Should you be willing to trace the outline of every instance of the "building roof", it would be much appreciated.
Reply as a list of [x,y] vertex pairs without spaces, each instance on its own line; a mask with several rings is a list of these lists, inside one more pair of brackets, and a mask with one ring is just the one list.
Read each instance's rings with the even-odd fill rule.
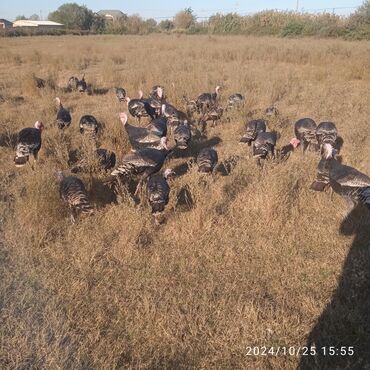
[[5,19],[0,19],[0,23],[5,23],[12,24],[12,22]]
[[119,18],[124,16],[125,15],[122,11],[118,10],[101,10],[96,13],[102,16],[112,16],[114,18]]
[[51,21],[45,21],[27,20],[18,20],[13,23],[14,28],[15,27],[22,27],[26,26],[30,27],[47,26],[64,26],[63,24]]

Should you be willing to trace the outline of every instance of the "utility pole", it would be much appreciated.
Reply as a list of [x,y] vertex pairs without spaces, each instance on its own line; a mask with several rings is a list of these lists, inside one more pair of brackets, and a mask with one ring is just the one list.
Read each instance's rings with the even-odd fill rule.
[[298,12],[299,8],[299,0],[296,0],[296,12]]

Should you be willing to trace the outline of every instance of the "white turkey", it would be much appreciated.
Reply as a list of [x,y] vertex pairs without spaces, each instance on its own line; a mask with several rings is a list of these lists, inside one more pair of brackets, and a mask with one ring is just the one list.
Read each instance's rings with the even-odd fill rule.
[[143,92],[139,90],[139,98],[135,99],[130,99],[130,98],[126,96],[125,100],[126,100],[128,107],[129,113],[134,117],[138,119],[139,123],[140,123],[142,117],[149,117],[152,119],[156,118],[156,113],[154,108],[150,106],[150,105],[147,99],[143,99]]
[[58,97],[55,99],[57,104],[58,109],[56,121],[59,129],[62,129],[69,126],[71,124],[72,118],[70,112],[66,109],[63,106],[59,97]]
[[262,119],[257,119],[247,122],[245,125],[245,133],[240,140],[241,143],[246,143],[250,146],[253,141],[256,140],[257,136],[260,132],[265,132],[266,130],[266,121]]
[[155,221],[158,225],[162,221],[160,217],[163,213],[167,204],[169,203],[170,188],[168,180],[176,175],[172,169],[166,169],[162,175],[155,175],[149,178],[147,185],[147,192],[149,203],[150,204]]
[[72,222],[75,222],[76,218],[79,213],[88,214],[93,214],[93,208],[91,204],[84,184],[78,177],[72,176],[64,176],[63,172],[58,170],[57,176],[60,183],[59,191],[61,197],[68,206],[71,213],[71,218]]
[[329,180],[329,183],[333,191],[345,198],[349,206],[349,212],[359,203],[364,205],[370,210],[370,177],[352,167],[341,164],[335,157],[336,155],[336,151],[330,143],[323,143],[323,159],[327,162],[323,166]]
[[79,124],[80,133],[88,136],[89,137],[95,137],[98,132],[100,126],[97,120],[94,116],[90,115],[85,115],[81,117]]
[[218,155],[216,150],[212,148],[203,148],[199,153],[196,159],[196,162],[198,166],[198,172],[203,173],[210,173],[214,172],[218,162]]
[[160,141],[161,145],[160,149],[147,148],[138,150],[134,152],[125,155],[122,160],[120,165],[110,174],[117,177],[122,178],[126,180],[134,176],[140,176],[140,179],[137,185],[136,190],[134,195],[136,196],[142,184],[146,179],[160,170],[167,156],[171,150],[167,146],[167,138],[163,137]]
[[119,102],[125,101],[126,96],[126,92],[125,89],[121,88],[115,88],[115,93],[117,98]]
[[214,93],[204,93],[200,94],[196,100],[197,108],[198,108],[198,112],[201,113],[205,114],[210,108],[216,104],[219,98],[220,91],[221,87],[217,86]]
[[147,127],[140,127],[134,126],[128,123],[128,118],[126,113],[123,112],[118,115],[124,128],[127,133],[130,143],[133,149],[142,149],[148,147],[159,147],[161,139],[164,136],[157,135],[159,129],[154,125]]
[[32,155],[34,159],[34,162],[36,162],[38,157],[38,153],[41,147],[42,140],[41,139],[41,134],[44,127],[41,122],[37,121],[34,125],[34,127],[28,128],[24,128],[19,132],[17,140],[16,153],[14,160],[16,167],[20,167],[25,165],[29,161],[29,157]]

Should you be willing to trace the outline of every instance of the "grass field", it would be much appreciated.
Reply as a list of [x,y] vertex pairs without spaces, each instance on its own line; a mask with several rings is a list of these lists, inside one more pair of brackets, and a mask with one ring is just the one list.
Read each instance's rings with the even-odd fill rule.
[[[335,122],[345,142],[341,154],[344,162],[370,175],[370,42],[352,42],[310,39],[303,40],[266,38],[151,35],[153,36],[49,37],[2,39],[0,45],[0,93],[4,101],[0,103],[0,196],[1,218],[0,263],[0,368],[5,369],[115,369],[127,368],[282,369],[364,368],[370,366],[370,297],[369,214],[344,232],[343,217],[347,205],[339,196],[309,191],[319,158],[317,154],[296,152],[284,163],[268,163],[262,170],[256,166],[247,148],[237,144],[247,118],[261,118],[266,107],[275,104],[281,115],[269,120],[269,128],[281,133],[278,148],[292,139],[294,121],[303,117]],[[242,111],[228,112],[215,128],[208,128],[206,142],[193,141],[190,151],[172,156],[165,165],[178,171],[179,177],[173,182],[166,224],[159,226],[154,225],[147,202],[137,206],[128,197],[120,204],[110,204],[106,189],[100,184],[105,174],[98,174],[94,179],[84,178],[98,211],[92,216],[71,225],[66,208],[59,198],[56,169],[68,170],[68,153],[84,145],[78,130],[78,120],[84,114],[93,114],[105,127],[99,139],[102,147],[115,151],[119,158],[129,151],[129,144],[118,118],[118,113],[127,109],[126,104],[118,103],[112,87],[123,86],[132,98],[140,87],[147,93],[156,83],[164,86],[170,102],[183,109],[183,93],[192,98],[219,85],[223,85],[222,102],[232,93],[240,92],[246,96],[246,104]],[[14,167],[14,136],[21,128],[32,126],[37,119],[44,123],[43,144],[37,169]],[[185,165],[199,149],[208,143],[214,145],[221,161],[238,154],[242,158],[229,176],[217,175],[202,182],[195,168],[184,171]],[[307,343],[328,346],[355,346],[353,356],[269,356],[248,356],[247,346],[303,346]],[[55,125],[55,96],[59,96],[73,115],[72,126],[62,132]],[[93,95],[63,92],[69,77],[83,74],[95,90]],[[190,192],[194,206],[184,208],[177,199],[184,188]],[[49,81],[49,87],[39,90],[33,84],[32,73]]]

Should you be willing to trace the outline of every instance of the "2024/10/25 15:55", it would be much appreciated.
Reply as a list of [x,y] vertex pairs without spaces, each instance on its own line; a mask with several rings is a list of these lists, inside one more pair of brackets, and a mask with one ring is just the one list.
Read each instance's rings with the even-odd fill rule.
[[331,346],[325,347],[305,346],[301,347],[297,346],[278,346],[274,347],[258,346],[248,346],[246,349],[246,355],[251,356],[276,356],[280,355],[285,356],[314,356],[320,354],[324,356],[346,356],[346,355],[350,356],[354,355],[354,346],[343,346],[339,347]]

